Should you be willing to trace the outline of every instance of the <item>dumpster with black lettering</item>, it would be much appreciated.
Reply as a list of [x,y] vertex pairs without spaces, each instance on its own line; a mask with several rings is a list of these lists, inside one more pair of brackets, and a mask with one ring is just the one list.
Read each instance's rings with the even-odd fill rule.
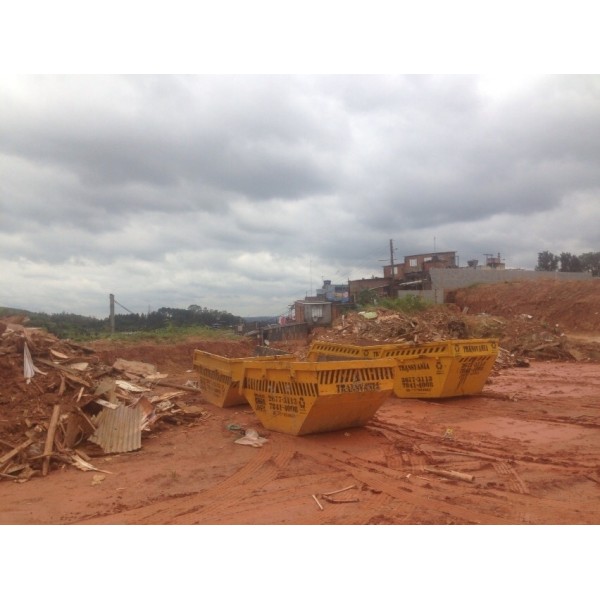
[[402,398],[443,398],[477,394],[481,392],[497,358],[499,347],[497,339],[468,339],[421,343],[407,343],[361,346],[327,342],[313,342],[308,353],[309,360],[365,360],[383,357],[394,358],[397,363],[394,387],[395,396]]
[[285,361],[268,363],[249,360],[244,361],[241,391],[266,429],[293,435],[302,435],[354,427],[364,426],[392,393],[396,363],[395,359],[386,358],[362,361],[312,362]]
[[277,361],[287,361],[296,359],[293,355],[285,355],[261,356],[238,358],[230,358],[217,355],[202,350],[194,350],[193,365],[197,374],[202,394],[210,402],[220,407],[228,407],[247,403],[245,397],[240,393],[239,386],[243,369],[244,360],[250,360],[263,363]]

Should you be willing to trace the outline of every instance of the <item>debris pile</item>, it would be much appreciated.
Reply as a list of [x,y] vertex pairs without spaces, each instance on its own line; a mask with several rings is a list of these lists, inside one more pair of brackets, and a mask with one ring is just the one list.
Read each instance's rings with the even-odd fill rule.
[[316,331],[314,339],[329,341],[344,341],[358,345],[365,345],[377,343],[417,343],[437,341],[445,339],[464,339],[469,338],[467,326],[459,310],[452,305],[444,305],[430,308],[425,312],[413,315],[408,315],[404,313],[392,310],[380,308],[369,312],[350,312],[338,318],[331,329],[320,329]]
[[469,315],[467,310],[462,311],[455,305],[447,304],[432,307],[422,312],[411,315],[387,309],[378,308],[369,312],[350,312],[336,319],[331,328],[318,328],[313,331],[312,339],[360,345],[395,343],[420,343],[454,339],[483,338],[498,338],[501,347],[495,369],[514,366],[528,358],[570,360],[582,360],[587,356],[563,333],[558,325],[550,326],[525,313],[509,318],[496,317],[488,314]]
[[[58,464],[69,464],[83,470],[97,470],[92,463],[92,457],[107,453],[128,452],[141,448],[143,432],[150,432],[160,421],[174,424],[193,423],[210,415],[194,403],[187,404],[185,397],[198,392],[195,382],[189,382],[184,386],[164,382],[167,375],[158,372],[155,366],[147,363],[118,359],[111,365],[103,364],[93,349],[58,338],[40,328],[26,327],[26,317],[0,319],[0,480],[26,481],[34,475],[45,475]],[[158,393],[157,386],[177,389]]]

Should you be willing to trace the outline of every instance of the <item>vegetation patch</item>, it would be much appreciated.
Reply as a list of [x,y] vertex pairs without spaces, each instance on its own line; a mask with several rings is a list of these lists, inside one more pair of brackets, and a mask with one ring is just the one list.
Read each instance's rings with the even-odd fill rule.
[[383,298],[379,304],[380,307],[408,314],[413,314],[422,312],[431,307],[433,303],[426,300],[420,296],[409,294],[400,298]]
[[119,314],[114,316],[114,333],[112,332],[109,318],[100,319],[95,317],[66,313],[47,314],[0,307],[0,317],[17,315],[27,317],[28,327],[40,327],[59,338],[80,341],[90,341],[110,337],[117,339],[156,340],[176,341],[191,336],[197,336],[203,339],[217,337],[222,338],[244,319],[223,311],[193,305],[185,309],[169,308],[165,307],[146,314]]

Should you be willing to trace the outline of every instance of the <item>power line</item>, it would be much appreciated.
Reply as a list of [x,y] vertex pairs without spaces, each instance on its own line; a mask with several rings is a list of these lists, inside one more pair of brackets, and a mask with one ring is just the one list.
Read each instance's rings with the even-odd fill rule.
[[121,304],[115,299],[114,302],[122,308],[131,314],[135,314],[135,313],[127,308]]

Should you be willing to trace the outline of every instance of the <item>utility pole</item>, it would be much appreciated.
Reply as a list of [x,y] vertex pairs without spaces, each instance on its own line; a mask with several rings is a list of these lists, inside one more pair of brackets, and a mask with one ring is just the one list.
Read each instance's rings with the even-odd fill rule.
[[114,294],[111,293],[109,296],[110,302],[110,316],[109,318],[111,335],[115,333],[115,303]]
[[390,293],[390,297],[394,297],[395,272],[394,259],[394,254],[393,239],[390,239],[390,258],[391,274]]

